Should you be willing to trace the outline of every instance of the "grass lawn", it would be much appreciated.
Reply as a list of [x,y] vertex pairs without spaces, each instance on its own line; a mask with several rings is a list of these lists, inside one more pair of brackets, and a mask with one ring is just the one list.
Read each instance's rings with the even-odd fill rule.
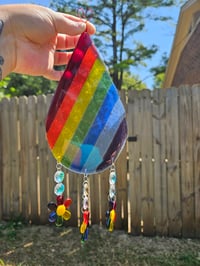
[[175,266],[182,265],[188,266],[193,265],[200,265],[200,239],[180,239],[174,238],[134,236],[121,231],[108,232],[104,227],[100,227],[96,225],[92,226],[89,230],[89,238],[83,245],[80,240],[81,238],[78,228],[65,227],[57,228],[53,225],[42,226],[7,223],[0,223],[0,265],[19,266],[31,265],[44,266],[73,265],[71,266],[84,265],[89,265],[93,266],[100,265],[147,265]]

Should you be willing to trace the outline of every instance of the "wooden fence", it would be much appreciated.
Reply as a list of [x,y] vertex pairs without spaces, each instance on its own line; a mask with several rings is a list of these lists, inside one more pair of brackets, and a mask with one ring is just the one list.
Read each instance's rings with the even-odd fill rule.
[[[121,91],[121,97],[126,108],[129,133],[129,140],[126,145],[116,164],[117,170],[117,215],[116,228],[128,230],[132,234],[196,237],[200,237],[200,86],[196,85],[192,87],[183,86],[179,88],[174,88],[159,90],[130,91],[126,94]],[[49,151],[45,137],[45,119],[52,95],[44,96],[37,96],[3,99],[0,104],[0,219],[6,219],[20,214],[34,223],[44,224],[48,222],[47,202],[56,199],[53,190],[55,184],[53,180],[56,163]],[[89,176],[90,186],[90,200],[91,224],[105,224],[105,215],[108,205],[108,182],[109,170],[101,174]],[[65,196],[70,196],[74,202],[71,206],[72,218],[66,223],[71,226],[79,226],[81,217],[80,212],[81,198],[82,176],[66,171],[65,186]]]

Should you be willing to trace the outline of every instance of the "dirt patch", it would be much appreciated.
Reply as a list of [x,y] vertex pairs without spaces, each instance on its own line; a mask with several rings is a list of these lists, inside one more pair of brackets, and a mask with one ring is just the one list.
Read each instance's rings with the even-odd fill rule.
[[181,239],[156,237],[152,238],[143,236],[137,237],[133,236],[121,231],[108,232],[105,228],[97,226],[92,226],[89,230],[89,239],[83,244],[81,244],[81,237],[78,228],[65,227],[59,228],[50,225],[42,226],[29,225],[16,228],[12,231],[9,227],[0,230],[0,265],[18,265],[16,266],[35,265],[39,266],[78,265],[138,265],[164,265],[200,265],[200,240],[190,239]]

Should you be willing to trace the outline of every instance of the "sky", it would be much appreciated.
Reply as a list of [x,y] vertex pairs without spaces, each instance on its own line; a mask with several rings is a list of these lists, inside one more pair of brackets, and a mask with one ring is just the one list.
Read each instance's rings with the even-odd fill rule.
[[[175,32],[180,10],[180,7],[174,6],[169,8],[161,9],[157,9],[157,14],[171,16],[173,19],[168,22],[160,22],[148,21],[145,31],[136,35],[138,41],[140,41],[144,44],[148,46],[155,44],[159,47],[159,50],[152,60],[147,61],[147,67],[138,67],[133,69],[133,73],[140,76],[141,79],[146,83],[148,88],[151,89],[153,88],[153,79],[152,75],[149,71],[150,68],[160,65],[162,55],[165,53],[169,56],[171,51],[172,46]],[[49,7],[51,0],[0,0],[0,4],[26,3],[33,3],[43,5]],[[155,10],[152,11],[155,12]]]

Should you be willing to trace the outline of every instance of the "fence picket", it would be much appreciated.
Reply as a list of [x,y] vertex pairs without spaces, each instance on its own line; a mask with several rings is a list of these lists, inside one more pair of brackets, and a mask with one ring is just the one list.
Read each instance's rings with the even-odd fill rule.
[[78,185],[78,179],[76,174],[74,173],[70,173],[68,174],[69,190],[69,194],[66,196],[69,197],[72,199],[72,203],[70,207],[71,214],[71,218],[68,222],[69,225],[74,226],[78,226],[78,222],[80,218],[79,216],[80,210],[79,211],[80,207],[78,200],[79,196]]
[[28,134],[28,151],[29,167],[29,171],[28,180],[30,191],[29,190],[30,200],[31,211],[30,214],[30,220],[34,223],[37,223],[39,214],[38,209],[38,196],[37,181],[38,177],[37,156],[37,139],[38,141],[37,134],[37,111],[36,113],[37,107],[37,97],[35,96],[29,96],[28,99],[27,105],[28,117],[27,126],[28,126],[27,130]]
[[156,233],[159,235],[167,235],[168,231],[167,218],[167,188],[166,169],[166,165],[165,161],[166,157],[166,132],[165,128],[166,122],[166,112],[165,108],[166,90],[156,89],[158,90],[153,91],[153,141],[154,159],[154,185],[155,209],[155,213]]
[[48,184],[48,180],[47,159],[47,151],[48,147],[47,146],[47,142],[45,136],[45,121],[47,113],[46,112],[46,97],[43,95],[39,95],[38,98],[37,112],[38,124],[38,155],[39,163],[38,161],[39,167],[39,178],[38,182],[39,186],[39,206],[40,220],[43,224],[47,221],[48,213],[47,205],[48,201],[48,192],[47,188]]
[[[48,171],[47,176],[48,192],[47,199],[47,203],[51,201],[53,201],[55,202],[56,197],[54,193],[54,188],[55,184],[54,180],[54,176],[56,169],[56,161],[52,154],[51,150],[48,147],[47,150],[47,165]],[[50,104],[52,100],[52,95],[50,94],[46,96],[46,113],[47,115]],[[46,136],[45,134],[45,138],[46,140]]]
[[10,170],[11,178],[10,183],[11,203],[11,209],[14,216],[16,216],[20,211],[20,207],[19,186],[19,148],[18,127],[18,98],[15,97],[10,100],[9,118],[10,118],[9,124],[10,122],[10,133],[11,131],[10,139],[10,143],[13,143],[10,147]]
[[117,196],[117,207],[116,211],[117,217],[115,224],[115,227],[119,229],[123,229],[127,230],[128,226],[128,218],[126,214],[125,216],[125,212],[127,215],[127,192],[126,194],[127,186],[127,157],[127,147],[125,146],[118,159],[117,158],[116,167],[117,181],[116,186],[117,192],[116,190]]
[[179,101],[180,101],[179,105],[180,117],[179,116],[180,122],[180,149],[181,171],[181,190],[182,212],[182,224],[183,230],[182,234],[186,237],[193,237],[195,233],[194,224],[194,186],[193,163],[193,137],[192,132],[193,128],[192,119],[192,111],[191,90],[188,86],[181,86],[179,90]]
[[196,237],[200,237],[200,204],[199,206],[200,198],[200,106],[199,108],[200,102],[200,92],[199,87],[198,85],[194,85],[191,90],[192,96],[192,103],[193,109],[192,107],[193,115],[193,151],[194,171],[194,180],[195,210],[195,221]]
[[132,234],[137,235],[141,235],[141,164],[139,160],[140,158],[140,144],[139,137],[141,118],[140,113],[141,115],[140,108],[140,101],[139,92],[134,90],[128,92],[128,111],[127,115],[128,127],[129,136],[135,138],[135,141],[128,142],[129,169],[128,184],[128,206],[129,220],[128,222],[129,226],[129,230]]
[[141,147],[142,169],[142,188],[141,192],[142,198],[141,206],[142,210],[143,230],[143,234],[148,235],[154,235],[154,187],[153,172],[152,157],[153,153],[152,148],[153,137],[152,126],[152,111],[151,96],[150,91],[144,89],[141,93],[142,97],[141,100],[141,112],[143,117],[141,123],[142,122],[140,135],[141,139]]
[[100,210],[101,218],[100,223],[104,225],[105,227],[106,221],[106,212],[108,209],[108,202],[109,184],[109,170],[106,170],[100,174],[100,198],[101,200],[99,204],[100,204]]
[[28,146],[28,133],[27,135],[28,129],[28,120],[27,101],[28,101],[27,97],[23,96],[19,98],[19,119],[20,139],[20,173],[21,193],[21,198],[22,206],[21,206],[23,218],[24,217],[29,220],[30,216],[30,198],[29,189],[30,189],[28,181],[29,179],[29,173]]
[[167,152],[166,156],[167,172],[167,177],[168,183],[167,181],[168,203],[168,214],[169,236],[181,236],[181,226],[182,228],[181,219],[181,213],[180,190],[180,180],[179,157],[179,127],[178,104],[178,90],[174,88],[172,89],[168,89],[166,93],[166,142]]
[[3,217],[8,218],[10,214],[11,210],[10,193],[10,184],[11,180],[10,177],[11,175],[10,170],[11,172],[10,163],[10,146],[11,148],[10,137],[11,132],[10,129],[9,116],[10,104],[10,100],[9,100],[5,98],[5,99],[2,100],[2,111],[1,115],[2,121],[2,138],[1,143],[2,141],[2,150],[3,148],[2,155],[2,198],[3,196],[2,211]]
[[[117,196],[117,211],[116,209],[117,217],[115,227],[119,229],[123,229],[127,230],[128,226],[128,216],[124,214],[126,213],[127,215],[127,192],[126,194],[127,186],[127,147],[125,144],[125,146],[118,159],[117,158],[116,166],[117,182],[116,186],[117,192],[116,190]],[[122,94],[121,92],[121,99],[125,107],[126,105],[126,96],[124,91]]]
[[98,174],[96,175],[89,175],[89,184],[90,190],[89,194],[90,196],[90,204],[91,222],[95,224],[98,224],[100,219],[100,203],[99,205],[100,199],[99,187],[100,183],[99,176]]

